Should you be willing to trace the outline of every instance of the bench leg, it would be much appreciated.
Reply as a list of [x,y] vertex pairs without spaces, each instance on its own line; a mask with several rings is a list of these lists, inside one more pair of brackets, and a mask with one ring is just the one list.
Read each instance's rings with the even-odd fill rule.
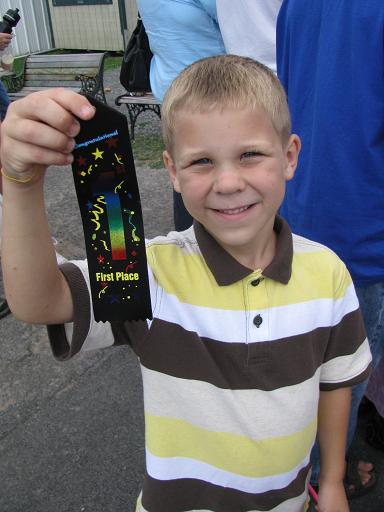
[[138,116],[143,112],[148,111],[152,111],[157,115],[160,120],[161,118],[161,113],[160,106],[155,104],[134,104],[126,103],[126,107],[127,107],[130,124],[130,137],[133,142],[135,135],[135,126]]
[[135,126],[137,118],[140,113],[140,109],[137,108],[137,105],[130,104],[126,104],[127,107],[130,124],[130,137],[132,141],[134,140],[135,136]]

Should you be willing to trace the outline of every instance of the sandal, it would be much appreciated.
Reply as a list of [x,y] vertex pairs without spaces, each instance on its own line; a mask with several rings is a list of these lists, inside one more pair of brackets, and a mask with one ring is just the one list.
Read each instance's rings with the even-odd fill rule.
[[5,317],[6,316],[10,313],[10,310],[7,303],[5,299],[0,298],[0,319]]
[[381,417],[375,409],[375,411],[367,424],[366,431],[366,439],[367,443],[376,449],[384,451],[384,418]]
[[360,497],[368,493],[373,489],[377,482],[377,477],[376,473],[373,468],[369,473],[370,477],[369,481],[365,484],[362,483],[360,475],[358,469],[358,465],[360,461],[356,459],[347,459],[346,470],[346,474],[344,480],[345,489],[347,497],[350,500],[355,498]]

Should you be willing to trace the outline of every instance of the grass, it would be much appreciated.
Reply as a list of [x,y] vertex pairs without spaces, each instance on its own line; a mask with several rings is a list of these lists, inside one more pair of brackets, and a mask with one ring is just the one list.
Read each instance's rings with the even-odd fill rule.
[[113,69],[120,68],[121,66],[122,60],[122,56],[110,55],[112,56],[109,56],[105,59],[104,68],[105,71]]
[[140,133],[135,135],[135,139],[132,143],[132,148],[135,161],[140,165],[145,165],[153,169],[160,169],[164,167],[162,156],[162,152],[164,151],[164,147],[162,139],[160,135],[145,135]]

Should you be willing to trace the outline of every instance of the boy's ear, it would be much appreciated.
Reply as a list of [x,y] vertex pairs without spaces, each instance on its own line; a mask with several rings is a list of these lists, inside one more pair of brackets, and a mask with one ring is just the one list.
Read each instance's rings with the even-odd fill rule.
[[293,133],[290,137],[286,147],[286,163],[287,163],[285,171],[285,178],[287,181],[291,180],[294,176],[298,161],[298,157],[300,152],[301,146],[301,142],[299,136]]
[[163,153],[163,158],[164,164],[166,168],[168,171],[173,187],[176,192],[180,192],[180,189],[176,167],[171,156],[167,150],[166,149]]

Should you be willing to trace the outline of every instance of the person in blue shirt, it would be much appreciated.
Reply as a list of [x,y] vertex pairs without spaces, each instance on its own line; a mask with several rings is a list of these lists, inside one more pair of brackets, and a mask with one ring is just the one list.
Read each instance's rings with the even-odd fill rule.
[[[0,81],[0,116],[1,122],[4,118],[10,102],[7,92],[1,80]],[[12,35],[1,31],[0,36],[0,52],[6,49],[10,44],[12,39]],[[0,57],[0,63],[2,68],[8,70],[11,68],[11,65],[6,64]],[[1,192],[1,186],[0,189]]]
[[[289,183],[281,211],[295,232],[330,246],[346,264],[353,278],[362,309],[373,356],[373,368],[379,365],[384,349],[384,125],[384,2],[380,0],[315,0],[284,0],[277,20],[277,69],[279,78],[285,87],[292,116],[293,131],[302,139],[302,152],[295,179]],[[368,491],[376,483],[372,464],[348,460],[347,487],[349,497],[358,496]],[[350,418],[348,447],[352,442],[356,428],[358,408],[365,391],[366,383],[354,388]],[[315,464],[314,478],[319,470]],[[350,479],[354,469],[355,478]]]
[[[162,102],[164,94],[173,80],[183,69],[195,61],[202,58],[226,53],[217,20],[216,0],[138,0],[137,5],[147,33],[153,57],[151,61],[150,74],[150,84],[154,96]],[[174,218],[176,230],[181,231],[188,228],[192,223],[192,219],[184,206],[180,194],[174,192]]]

